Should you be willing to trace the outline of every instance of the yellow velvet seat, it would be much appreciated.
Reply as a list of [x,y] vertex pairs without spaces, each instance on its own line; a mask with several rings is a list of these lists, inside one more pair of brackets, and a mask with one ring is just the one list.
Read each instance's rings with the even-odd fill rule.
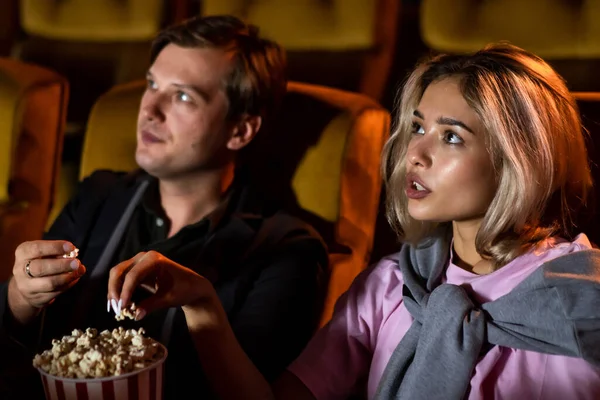
[[502,40],[506,40],[548,59],[600,58],[600,2],[593,0],[449,0],[421,0],[421,33],[426,44],[433,49],[445,52],[466,52],[476,50],[491,42]]
[[40,239],[44,231],[44,227],[53,203],[62,149],[62,142],[68,97],[68,82],[61,76],[47,69],[9,59],[0,58],[0,266],[0,280],[4,280],[10,275],[14,259],[14,251],[18,244],[24,241]]
[[151,40],[158,30],[162,21],[163,0],[20,0],[20,17],[23,30],[31,35],[54,39],[77,41],[136,41]]
[[[372,247],[381,186],[379,169],[382,147],[389,134],[389,113],[378,104],[366,96],[315,85],[291,82],[277,123],[268,146],[278,151],[269,153],[275,158],[270,161],[277,166],[264,179],[274,181],[279,191],[287,184],[291,189],[299,205],[331,245],[331,276],[322,323],[330,318],[335,300],[347,289],[354,278],[368,264]],[[128,170],[136,168],[134,156],[136,123],[140,97],[145,87],[144,81],[116,86],[97,101],[90,116],[83,149],[80,173],[80,179],[99,169]],[[350,251],[336,251],[339,247]]]
[[96,98],[115,84],[143,78],[145,74],[151,41],[163,24],[165,0],[19,0],[20,25],[24,35],[12,48],[12,56],[23,61],[46,66],[53,69],[68,78],[71,85],[71,96],[73,100],[69,105],[69,127],[67,134],[82,134],[86,118]]
[[289,56],[291,78],[358,91],[379,100],[384,91],[396,47],[396,28],[399,17],[400,0],[266,0],[257,1],[247,0],[203,0],[202,5],[202,15],[231,14],[244,19],[258,26],[265,36],[275,40],[287,49]]

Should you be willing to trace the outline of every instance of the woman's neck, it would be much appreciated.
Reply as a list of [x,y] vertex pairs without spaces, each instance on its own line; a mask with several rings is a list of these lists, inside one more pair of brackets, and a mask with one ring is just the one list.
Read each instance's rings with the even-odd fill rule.
[[477,251],[475,243],[476,236],[481,224],[482,219],[457,222],[453,221],[453,248],[454,256],[453,263],[463,269],[476,274],[483,275],[492,272],[493,268],[493,263],[489,260],[483,259]]

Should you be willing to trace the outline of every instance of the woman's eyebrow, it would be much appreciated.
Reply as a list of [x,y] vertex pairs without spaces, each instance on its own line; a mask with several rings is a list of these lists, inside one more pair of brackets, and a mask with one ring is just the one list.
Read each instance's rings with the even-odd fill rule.
[[457,126],[466,130],[472,134],[474,134],[474,131],[461,121],[453,118],[445,117],[439,117],[436,122],[441,125],[444,125]]
[[[466,130],[472,134],[474,134],[474,131],[464,123],[462,121],[454,119],[455,118],[445,117],[439,117],[436,121],[437,124],[444,125],[457,126]],[[425,119],[423,113],[416,109],[413,113],[414,116],[419,118],[423,120]]]

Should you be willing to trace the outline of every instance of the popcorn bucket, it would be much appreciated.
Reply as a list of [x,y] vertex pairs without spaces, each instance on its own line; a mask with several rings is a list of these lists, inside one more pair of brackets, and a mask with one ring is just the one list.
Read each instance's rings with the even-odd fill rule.
[[160,343],[163,352],[162,357],[154,363],[145,368],[121,375],[99,378],[82,379],[66,378],[51,375],[39,368],[45,393],[46,400],[163,400],[163,392],[164,362],[168,354],[166,348]]

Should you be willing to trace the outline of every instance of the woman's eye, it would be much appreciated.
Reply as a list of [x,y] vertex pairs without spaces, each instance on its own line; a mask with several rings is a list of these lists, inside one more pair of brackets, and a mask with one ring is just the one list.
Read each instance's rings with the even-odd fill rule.
[[176,97],[177,95],[177,99],[184,102],[189,102],[192,100],[190,96],[186,93],[181,91],[178,91]]
[[152,80],[148,79],[147,82],[147,88],[154,90],[158,89],[157,88],[157,84]]
[[412,132],[415,134],[423,135],[425,132],[422,126],[416,122],[412,124]]
[[464,142],[463,140],[460,136],[455,133],[451,131],[446,131],[444,134],[444,139],[447,143],[452,144],[461,144]]

